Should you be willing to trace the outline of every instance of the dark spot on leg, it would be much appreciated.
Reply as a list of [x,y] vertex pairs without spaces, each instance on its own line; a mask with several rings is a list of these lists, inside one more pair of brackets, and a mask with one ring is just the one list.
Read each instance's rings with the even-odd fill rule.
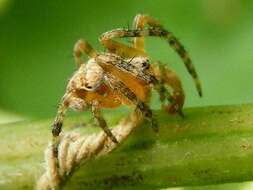
[[62,122],[58,122],[53,125],[52,133],[54,137],[59,136],[59,135],[61,131],[62,126]]

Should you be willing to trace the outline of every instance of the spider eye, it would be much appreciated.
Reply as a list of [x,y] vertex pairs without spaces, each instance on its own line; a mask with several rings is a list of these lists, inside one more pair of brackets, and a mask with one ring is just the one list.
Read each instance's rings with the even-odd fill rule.
[[92,86],[88,86],[85,88],[92,89]]
[[149,65],[150,67],[149,62],[148,60],[147,62],[143,62],[142,64],[143,68],[148,69],[149,69]]

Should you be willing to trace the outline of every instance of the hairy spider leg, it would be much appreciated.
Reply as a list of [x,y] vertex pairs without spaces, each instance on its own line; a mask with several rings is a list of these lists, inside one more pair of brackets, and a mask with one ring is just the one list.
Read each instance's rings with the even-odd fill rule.
[[54,137],[60,136],[59,135],[60,133],[62,128],[63,122],[65,115],[66,112],[69,106],[69,99],[71,96],[71,92],[67,91],[62,98],[58,107],[57,115],[56,115],[52,128],[52,133]]
[[[139,14],[135,16],[133,23],[133,29],[143,29],[145,25],[145,20],[143,15],[141,14]],[[145,42],[144,41],[144,37],[134,37],[133,42],[133,46],[137,49],[139,49],[145,51],[145,47],[144,46]]]
[[107,125],[107,124],[103,116],[102,115],[100,110],[98,101],[94,101],[92,105],[92,113],[95,118],[97,121],[99,125],[110,139],[115,143],[119,143],[118,142],[116,138],[112,133],[111,131]]
[[96,50],[85,40],[82,39],[78,40],[75,44],[73,49],[73,53],[75,61],[78,65],[79,67],[83,62],[83,60],[81,58],[83,54],[87,54],[89,56],[87,57],[94,58],[97,54]]
[[99,125],[99,126],[107,135],[113,142],[118,143],[117,139],[116,138],[112,133],[109,128],[105,120],[100,111],[101,108],[113,108],[117,107],[122,104],[121,103],[117,98],[116,94],[110,88],[105,85],[101,85],[101,88],[96,92],[89,92],[80,90],[76,92],[76,96],[77,96],[86,102],[90,104],[91,104],[91,109],[94,117],[97,121]]
[[154,131],[156,132],[158,131],[158,127],[156,119],[153,116],[153,114],[151,110],[147,104],[146,104],[137,97],[124,83],[120,81],[113,75],[109,73],[106,73],[105,76],[105,80],[111,88],[121,96],[121,98],[122,102],[126,102],[124,99],[126,98],[129,103],[134,105],[136,106],[136,110],[135,111],[139,110],[147,120],[151,122],[151,125]]
[[[120,105],[120,102],[115,99],[116,98],[114,93],[109,89],[111,88],[103,88],[102,91],[106,92],[106,96],[100,94],[101,92],[98,93],[94,92],[89,92],[81,90],[75,90],[75,92],[70,91],[72,90],[67,90],[67,91],[63,97],[59,105],[57,114],[52,127],[52,132],[54,139],[55,143],[56,142],[61,131],[65,114],[69,107],[78,107],[80,108],[85,107],[82,105],[77,105],[75,104],[80,104],[82,102],[85,104],[90,104],[92,105],[91,109],[94,117],[98,122],[99,125],[103,130],[109,137],[113,142],[117,143],[116,139],[111,132],[107,125],[105,120],[100,112],[100,108],[104,107],[105,108],[114,108]],[[79,111],[83,111],[84,110],[80,109]]]
[[58,147],[60,139],[59,140],[59,135],[61,132],[63,124],[64,117],[69,105],[69,99],[71,96],[71,92],[66,92],[62,98],[60,104],[59,103],[57,114],[54,121],[52,126],[53,144],[53,151],[55,156],[59,155],[58,154]]
[[[157,82],[153,84],[155,89],[159,94],[160,96],[160,100],[162,104],[162,108],[167,112],[172,114],[177,113],[181,116],[183,116],[182,108],[184,104],[185,97],[181,82],[179,78],[176,74],[176,73],[160,62],[159,63],[158,61],[151,64],[152,71],[157,80]],[[166,89],[166,85],[172,88],[172,94],[169,93],[167,87]],[[165,104],[166,100],[171,103],[168,105]]]
[[102,34],[99,39],[100,43],[108,50],[108,52],[116,54],[122,57],[128,58],[137,57],[135,56],[140,56],[147,57],[147,54],[142,50],[136,49],[138,48],[131,47],[127,45],[114,40],[112,38],[108,38]]
[[152,28],[142,29],[144,30],[136,29],[132,29],[134,30],[128,29],[115,29],[107,32],[101,35],[100,39],[102,41],[114,38],[136,37],[142,37],[149,36],[162,37],[168,41],[168,42],[171,46],[179,55],[183,61],[187,69],[187,70],[192,77],[195,83],[199,96],[202,96],[201,84],[196,71],[187,53],[184,48],[175,36],[170,32],[166,30],[161,27],[150,27]]
[[[155,76],[158,80],[158,82],[154,84],[155,90],[159,93],[160,97],[160,100],[162,104],[162,108],[166,111],[170,113],[175,113],[175,112],[179,113],[179,115],[183,116],[182,109],[184,102],[184,94],[180,80],[176,73],[171,70],[167,68],[159,62],[154,62],[151,66],[152,69],[155,74]],[[141,14],[139,14],[135,16],[133,23],[133,29],[136,29],[143,30],[146,24],[152,27],[161,27],[161,24],[155,19],[147,15]],[[134,37],[134,44],[133,44],[135,48],[145,51],[145,44],[144,37]],[[173,90],[173,95],[170,94],[170,93],[165,86],[166,84],[170,86]],[[172,104],[170,105],[165,105],[166,100]]]
[[[134,19],[133,24],[133,29],[143,30],[146,24],[152,27],[161,27],[160,22],[155,19],[147,15],[141,14],[137,14]],[[134,37],[134,42],[133,46],[137,49],[141,50],[145,52],[145,46],[144,48],[145,43],[144,41],[144,37]]]
[[[128,46],[122,43],[116,41],[110,38],[103,38],[103,36],[100,37],[100,42],[107,48],[110,53],[114,53],[120,55],[120,56],[129,58],[137,56],[145,56],[146,58],[147,54],[145,53],[144,44],[144,37],[135,37],[134,39],[134,43],[133,47]],[[142,15],[140,14],[136,16],[134,20],[133,27],[135,29],[143,29],[146,23],[153,26],[160,26],[159,22],[152,18],[147,16],[148,15]]]

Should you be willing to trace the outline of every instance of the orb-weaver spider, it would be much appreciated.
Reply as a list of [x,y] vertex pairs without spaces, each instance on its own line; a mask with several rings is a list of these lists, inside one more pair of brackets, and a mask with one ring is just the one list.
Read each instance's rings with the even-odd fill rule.
[[[174,35],[168,31],[156,20],[149,16],[140,14],[135,17],[133,24],[133,29],[115,29],[101,35],[100,41],[107,51],[101,53],[92,48],[90,44],[84,40],[79,40],[74,47],[74,57],[79,66],[78,70],[74,73],[67,86],[66,91],[61,101],[53,126],[52,132],[54,137],[58,136],[61,130],[65,113],[69,107],[82,112],[85,108],[90,108],[99,125],[110,138],[112,141],[117,142],[117,140],[108,128],[105,120],[100,112],[101,108],[114,108],[123,105],[134,105],[136,109],[142,112],[144,117],[151,121],[151,125],[156,129],[157,125],[156,121],[153,117],[152,112],[148,105],[151,88],[153,88],[159,93],[162,107],[167,113],[177,113],[181,115],[185,97],[179,77],[172,71],[159,62],[150,63],[148,56],[144,48],[144,37],[151,36],[164,38],[179,55],[183,61],[188,71],[194,80],[197,89],[200,96],[202,95],[201,86],[197,74],[187,53],[184,48]],[[113,39],[115,38],[125,38],[128,37],[133,37],[133,46],[128,46]],[[86,63],[82,59],[82,54],[87,54],[89,59]],[[171,94],[167,87],[173,89]]]

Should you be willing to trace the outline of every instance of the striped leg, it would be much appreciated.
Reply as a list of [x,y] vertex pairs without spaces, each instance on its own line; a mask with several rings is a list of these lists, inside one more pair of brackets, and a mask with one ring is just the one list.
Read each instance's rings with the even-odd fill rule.
[[[158,21],[151,17],[147,15],[139,14],[135,16],[133,24],[133,29],[143,30],[146,24],[147,24],[152,27],[161,27],[161,26]],[[140,50],[145,51],[144,42],[144,37],[134,37],[134,47]]]
[[107,124],[100,111],[100,109],[98,105],[98,102],[94,101],[94,102],[92,106],[92,111],[93,115],[96,119],[97,120],[99,125],[110,139],[115,143],[119,143],[118,142],[116,138],[112,133],[108,126],[107,125]]
[[63,119],[64,121],[65,114],[68,108],[70,103],[70,99],[72,95],[72,93],[68,92],[66,92],[62,98],[62,99],[59,105],[56,117],[55,118],[52,128],[52,133],[54,137],[55,137],[59,136],[63,123]]
[[[154,75],[157,80],[157,81],[154,85],[156,90],[159,94],[160,96],[160,100],[162,104],[162,108],[167,112],[173,114],[177,113],[181,116],[183,116],[182,108],[183,108],[185,98],[184,93],[181,82],[179,78],[176,74],[176,73],[166,67],[161,63],[160,62],[156,62],[152,64],[151,63],[151,68]],[[172,88],[172,94],[169,93],[167,88],[165,87],[167,86],[171,88]],[[170,104],[166,105],[166,103],[167,102]]]
[[161,37],[168,41],[168,42],[172,48],[176,51],[183,61],[189,73],[192,77],[195,83],[199,96],[203,96],[202,95],[201,85],[196,71],[187,53],[184,48],[175,36],[170,32],[166,30],[161,27],[151,27],[153,28],[149,28],[141,30],[117,29],[104,33],[101,37],[101,39],[123,38],[128,37],[141,37],[150,36]]
[[[130,47],[122,43],[120,43],[111,39],[112,38],[101,37],[100,40],[103,45],[109,50],[109,52],[115,53],[121,56],[126,57],[145,56],[146,56],[144,46],[144,37],[135,37],[134,39],[134,43],[133,47]],[[145,24],[147,24],[151,26],[160,26],[158,21],[146,15],[144,15],[138,14],[134,19],[133,25],[133,29],[144,29]]]
[[53,124],[52,126],[53,144],[53,148],[54,156],[57,157],[58,151],[59,138],[59,134],[60,134],[62,129],[64,117],[69,105],[69,98],[71,97],[71,93],[68,93],[67,91],[63,97],[58,108],[58,111]]

